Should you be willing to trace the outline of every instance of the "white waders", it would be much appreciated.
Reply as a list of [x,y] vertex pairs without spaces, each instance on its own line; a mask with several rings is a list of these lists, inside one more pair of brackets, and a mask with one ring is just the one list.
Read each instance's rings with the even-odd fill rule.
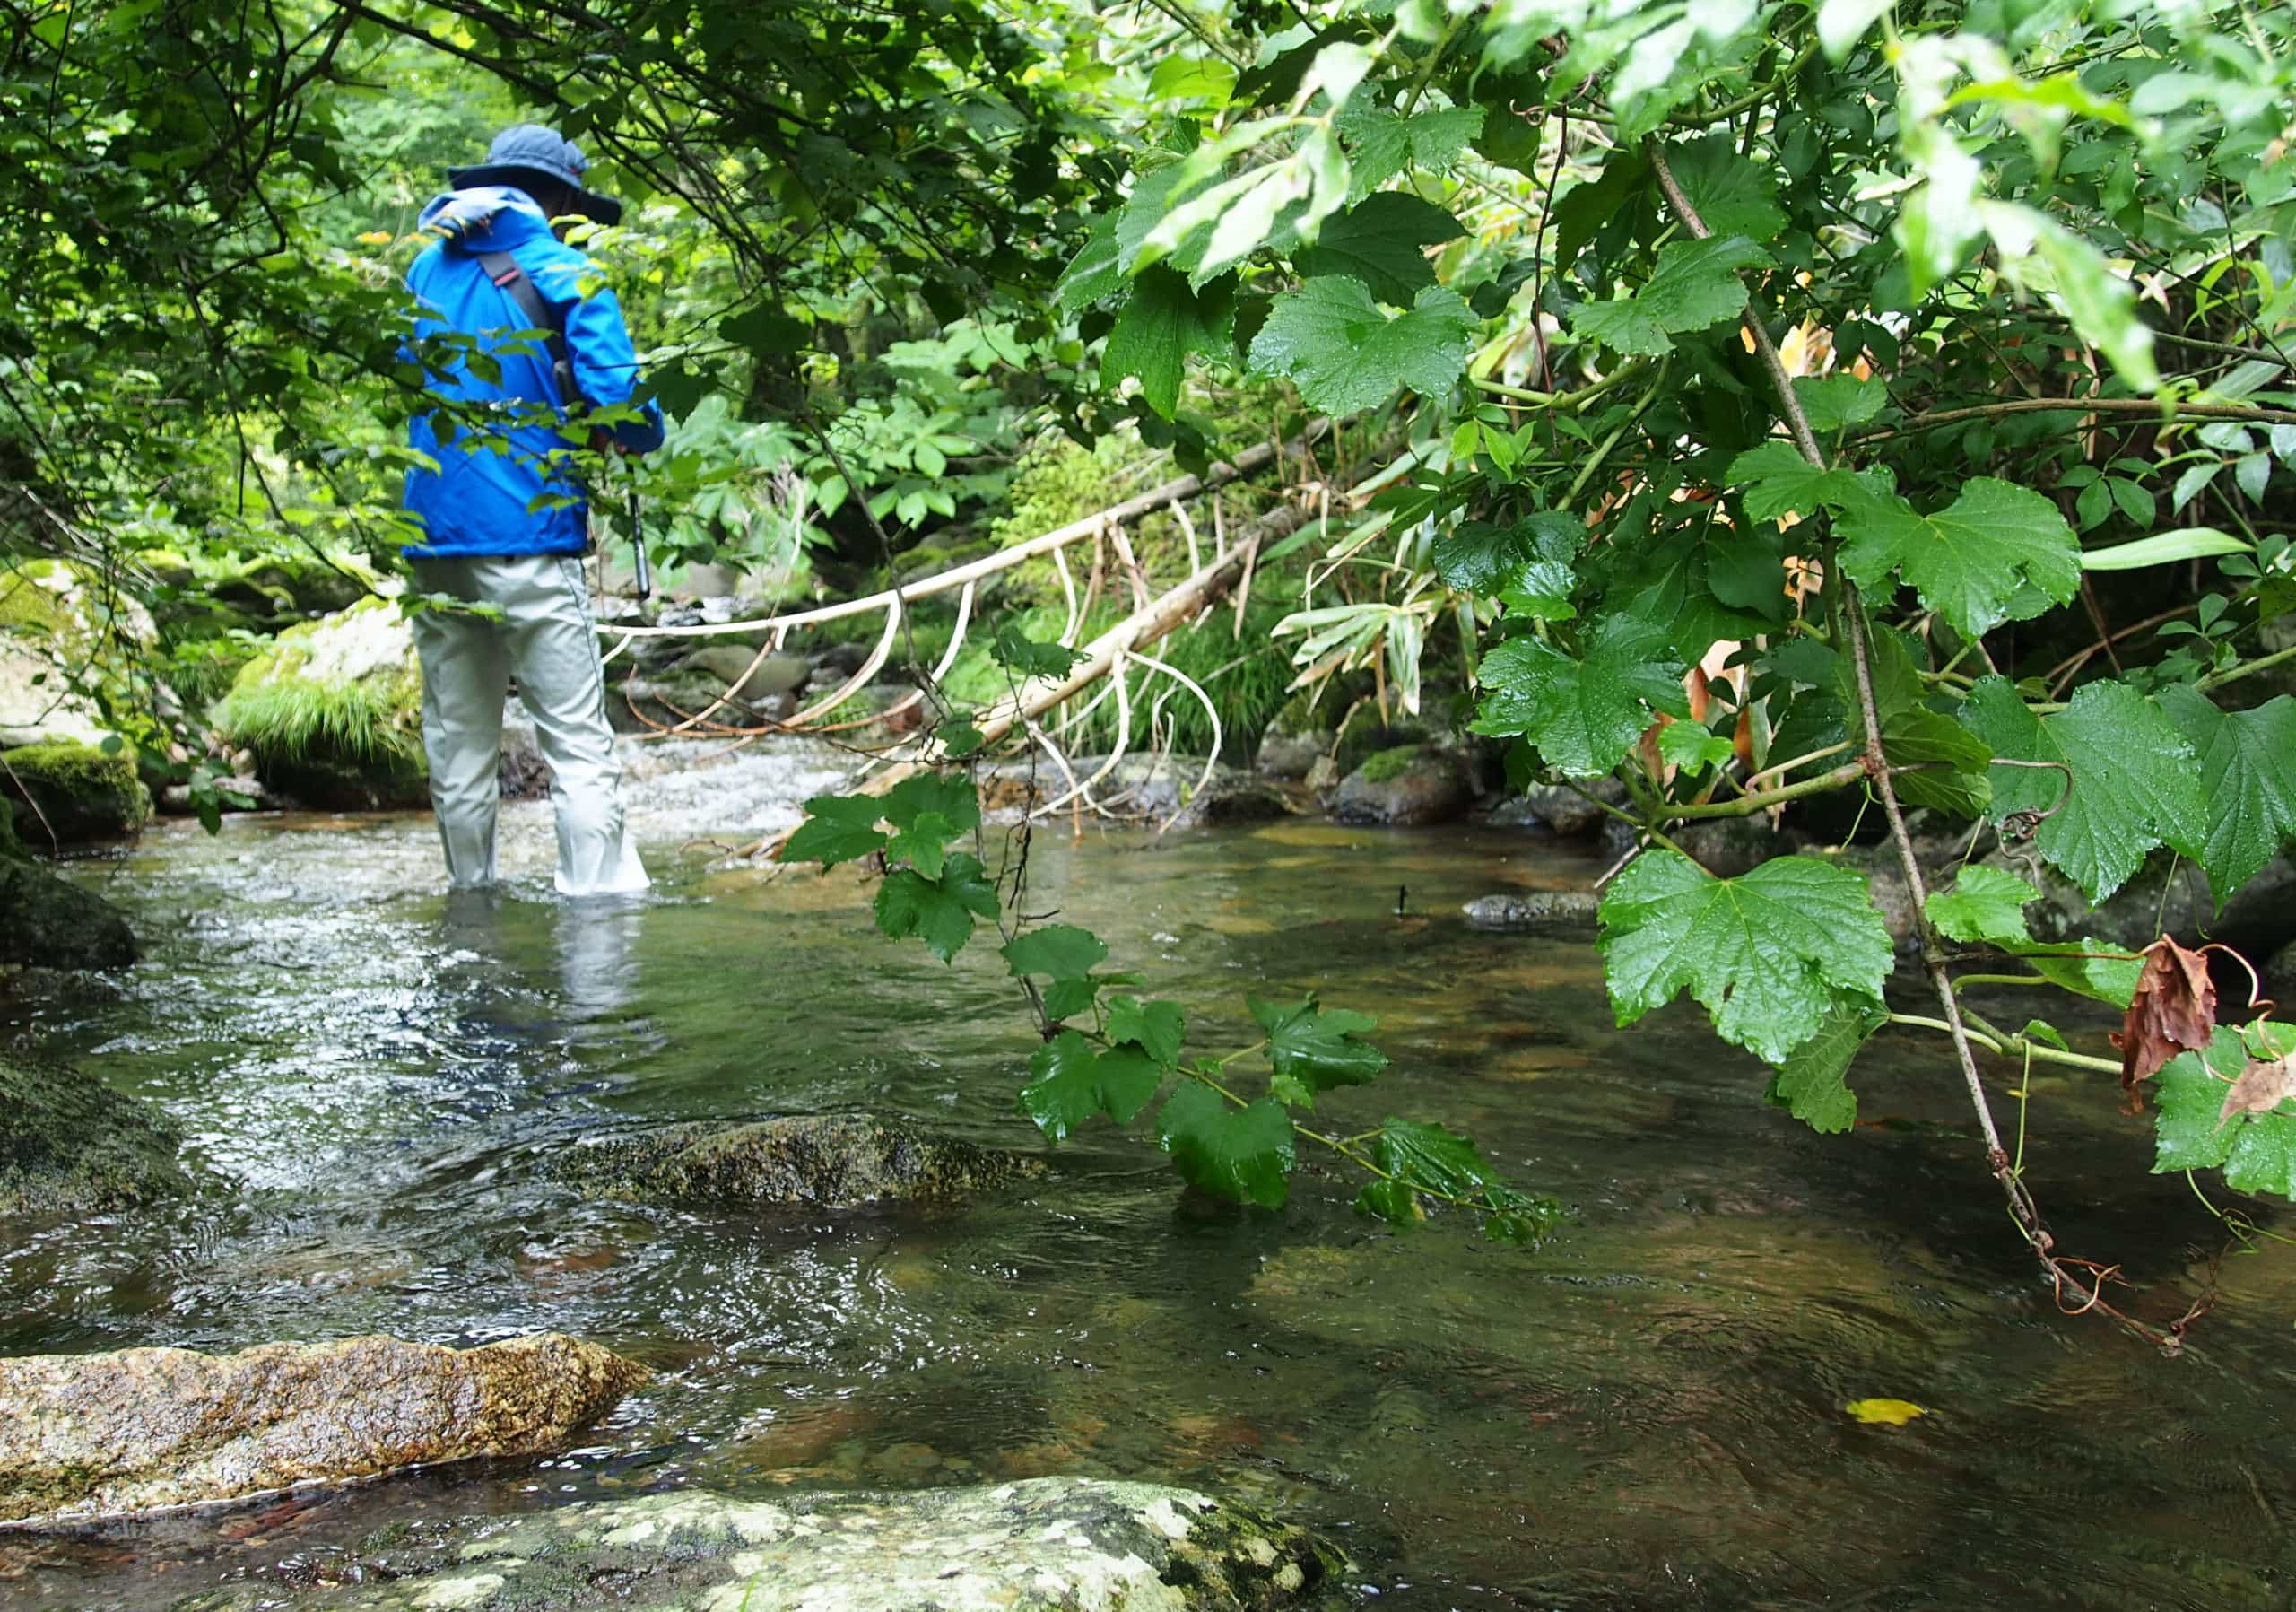
[[604,675],[579,561],[572,556],[417,558],[410,562],[420,590],[498,607],[500,621],[436,609],[417,612],[412,621],[423,680],[422,716],[431,799],[438,817],[450,884],[459,888],[491,884],[496,878],[495,837],[503,707],[513,675],[552,773],[558,851],[555,887],[571,896],[639,892],[650,884],[629,834],[618,789],[620,771],[605,712]]

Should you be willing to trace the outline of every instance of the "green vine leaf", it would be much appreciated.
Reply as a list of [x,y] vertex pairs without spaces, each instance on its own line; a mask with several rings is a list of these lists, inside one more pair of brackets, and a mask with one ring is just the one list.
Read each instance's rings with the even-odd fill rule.
[[1091,932],[1074,925],[1056,924],[1039,927],[1021,933],[999,949],[1015,977],[1039,973],[1057,980],[1083,979],[1109,954],[1104,943]]
[[1079,1031],[1065,1030],[1038,1049],[1028,1063],[1032,1080],[1019,1092],[1019,1107],[1051,1142],[1063,1142],[1088,1120],[1103,1116],[1120,1125],[1129,1123],[1153,1098],[1165,1076],[1166,1069],[1135,1049],[1119,1048],[1100,1053]]
[[1201,1189],[1230,1200],[1281,1208],[1288,1198],[1288,1177],[1296,1163],[1294,1129],[1288,1111],[1273,1098],[1262,1098],[1244,1107],[1235,1107],[1203,1083],[1187,1079],[1167,1100],[1159,1116],[1159,1140],[1184,1180]]
[[1834,1011],[1814,1035],[1792,1052],[1773,1074],[1766,1095],[1819,1134],[1837,1134],[1850,1130],[1857,1118],[1857,1097],[1846,1085],[1846,1073],[1865,1043],[1888,1021],[1885,1012],[1870,1006],[1844,1006]]
[[1948,938],[1997,947],[2026,961],[2045,979],[2065,989],[2126,1009],[2134,992],[2144,963],[2139,956],[2091,937],[2070,942],[2043,943],[2031,937],[2022,909],[2039,895],[2031,884],[2005,870],[1980,863],[1962,867],[1952,890],[1932,891],[1925,909],[1933,925]]
[[1440,1126],[1390,1117],[1385,1121],[1374,1146],[1374,1161],[1386,1178],[1369,1182],[1356,1198],[1357,1210],[1393,1224],[1408,1225],[1426,1218],[1419,1193],[1477,1203],[1485,1210],[1484,1233],[1495,1241],[1526,1242],[1544,1235],[1561,1216],[1559,1204],[1524,1193],[1508,1184],[1469,1140]]
[[1576,582],[1572,563],[1585,542],[1586,526],[1582,517],[1564,510],[1536,511],[1505,527],[1479,520],[1464,520],[1432,542],[1429,559],[1447,586],[1458,592],[1483,596],[1504,595],[1509,608],[1542,621],[1569,620],[1575,613],[1570,599]]
[[1370,1083],[1389,1064],[1386,1054],[1360,1037],[1376,1028],[1376,1017],[1346,1009],[1322,1009],[1313,992],[1301,1001],[1291,1004],[1248,997],[1249,1012],[1268,1037],[1267,1054],[1291,1102],[1311,1107],[1314,1094],[1337,1087]]
[[1822,509],[1837,507],[1879,490],[1879,484],[1841,468],[1820,469],[1790,443],[1771,440],[1735,456],[1727,469],[1728,483],[1743,486],[1742,499],[1749,518],[1760,521],[1773,521],[1791,516],[1805,519]]
[[1058,643],[1032,640],[1017,626],[1009,623],[998,627],[987,649],[992,661],[1023,677],[1059,678],[1065,675],[1086,658],[1080,652]]
[[795,862],[819,862],[824,869],[861,858],[885,848],[889,838],[874,825],[884,816],[885,802],[875,797],[819,796],[805,801],[806,816],[778,852],[778,860]]
[[1464,301],[1446,288],[1430,286],[1419,292],[1410,309],[1391,318],[1377,307],[1361,281],[1347,276],[1326,276],[1308,281],[1299,291],[1276,299],[1251,347],[1250,361],[1257,370],[1291,378],[1309,406],[1341,415],[1376,406],[1389,396],[1398,383],[1422,396],[1438,398],[1448,393],[1465,371],[1472,317]]
[[1653,711],[1685,718],[1689,710],[1682,665],[1670,658],[1663,637],[1630,617],[1606,617],[1591,636],[1582,660],[1532,638],[1510,639],[1486,656],[1477,674],[1485,692],[1471,730],[1492,736],[1526,736],[1548,764],[1570,778],[1596,777],[1614,768],[1653,720]]
[[1139,378],[1141,399],[1166,421],[1174,416],[1188,356],[1228,348],[1234,315],[1233,282],[1223,277],[1197,291],[1176,270],[1159,265],[1142,270],[1107,339],[1102,356],[1103,382],[1111,388],[1128,376]]
[[2079,541],[2053,502],[2040,494],[1994,477],[1972,478],[1948,507],[1925,517],[1895,493],[1877,497],[1868,491],[1836,504],[1835,527],[1845,540],[1839,554],[1843,567],[1861,587],[1882,589],[1894,570],[1967,639],[1979,637],[2005,621],[2039,615],[2049,603],[2066,604],[2078,589],[2081,574]]
[[2209,818],[2198,766],[2189,745],[2159,706],[2118,680],[2092,683],[2077,690],[2066,710],[2046,716],[2033,714],[2005,679],[1989,676],[1974,686],[1961,718],[1998,757],[2057,763],[2070,770],[2071,789],[2058,767],[1994,767],[1992,811],[1997,821],[2015,814],[2047,814],[2035,840],[2042,855],[2100,902],[2121,886],[2154,847],[2164,842],[2199,860]]
[[874,907],[880,931],[893,940],[916,935],[946,964],[971,937],[975,919],[995,919],[999,908],[996,889],[978,858],[966,852],[948,855],[940,878],[928,878],[911,868],[891,873],[880,886]]
[[1947,937],[1967,943],[1993,945],[2007,949],[2032,943],[2023,913],[2024,907],[2039,896],[2030,883],[2007,871],[1981,864],[1962,867],[1952,887],[1930,892],[1925,908],[1931,923]]
[[2204,1052],[2182,1052],[2161,1069],[2154,1079],[2156,1173],[2221,1166],[2226,1184],[2236,1189],[2296,1198],[2296,1099],[2283,1099],[2263,1111],[2226,1111],[2229,1096],[2258,1050],[2277,1060],[2296,1054],[2296,1026],[2264,1020],[2246,1029],[2220,1025]]
[[1718,237],[1742,236],[1757,242],[1772,240],[1784,230],[1787,219],[1776,200],[1776,186],[1769,171],[1738,152],[1727,132],[1718,131],[1675,143],[1667,152],[1667,161],[1685,196],[1710,231]]
[[1619,1024],[1630,1025],[1685,989],[1709,1011],[1718,1033],[1776,1066],[1819,1033],[1838,1011],[1881,1006],[1883,983],[1893,963],[1893,945],[1862,875],[1806,857],[1775,858],[1737,879],[1718,879],[1676,851],[1657,848],[1639,855],[1612,884],[1598,910],[1606,978]]
[[2283,694],[2252,710],[2229,713],[2188,684],[2164,688],[2154,697],[2198,755],[2200,786],[2208,809],[2206,832],[2198,858],[2206,872],[2218,909],[2296,835],[2296,698]]
[[1358,198],[1368,195],[1409,167],[1446,174],[1481,130],[1485,109],[1474,104],[1419,112],[1406,118],[1357,100],[1352,100],[1336,122],[1340,135],[1351,152],[1352,161],[1351,193]]
[[1185,1033],[1185,1016],[1179,1006],[1167,1001],[1143,1001],[1135,996],[1118,995],[1109,999],[1107,1033],[1111,1043],[1135,1043],[1159,1063],[1168,1067],[1177,1067]]
[[1410,305],[1419,290],[1435,284],[1435,271],[1426,254],[1427,248],[1458,238],[1465,232],[1452,213],[1412,194],[1397,191],[1374,194],[1322,224],[1314,245],[1293,253],[1292,262],[1302,277],[1351,276],[1363,283],[1377,301],[1399,306]]
[[1674,242],[1660,249],[1652,276],[1638,292],[1605,301],[1583,303],[1570,312],[1570,323],[1574,335],[1626,355],[1659,356],[1674,350],[1672,335],[1703,330],[1744,310],[1748,294],[1739,271],[1768,263],[1768,255],[1750,240],[1736,235]]

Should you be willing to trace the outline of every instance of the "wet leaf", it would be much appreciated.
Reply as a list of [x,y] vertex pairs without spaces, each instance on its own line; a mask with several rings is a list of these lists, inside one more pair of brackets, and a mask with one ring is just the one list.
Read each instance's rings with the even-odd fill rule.
[[880,885],[874,906],[878,928],[891,939],[917,935],[945,963],[970,940],[976,918],[994,919],[999,908],[995,886],[985,877],[983,865],[968,852],[949,855],[940,879],[928,879],[911,868],[894,872]]
[[1885,1023],[1888,1015],[1878,1008],[1862,1007],[1838,1011],[1816,1033],[1793,1052],[1775,1072],[1767,1095],[1821,1135],[1846,1132],[1855,1124],[1857,1098],[1846,1085],[1846,1072],[1866,1041]]
[[1179,1006],[1167,1001],[1144,1001],[1127,994],[1109,998],[1107,1035],[1113,1043],[1133,1042],[1166,1067],[1177,1066],[1184,1035],[1185,1017]]
[[1020,1108],[1052,1142],[1063,1141],[1088,1119],[1105,1116],[1118,1124],[1128,1123],[1153,1097],[1167,1070],[1135,1049],[1119,1048],[1101,1053],[1076,1030],[1065,1030],[1032,1054],[1029,1066],[1032,1080],[1019,1092]]
[[1718,880],[1677,852],[1661,849],[1641,854],[1613,882],[1599,908],[1605,973],[1620,1025],[1630,1024],[1686,989],[1710,1011],[1718,1033],[1776,1065],[1815,1036],[1838,1012],[1882,1006],[1882,986],[1893,963],[1893,945],[1862,875],[1805,857],[1778,857],[1738,878]]
[[1074,925],[1054,924],[1026,930],[999,949],[1015,976],[1043,974],[1057,980],[1081,980],[1108,957],[1107,945],[1090,931]]
[[1299,1004],[1285,1004],[1256,998],[1247,998],[1253,1016],[1268,1036],[1267,1052],[1277,1076],[1297,1084],[1310,1094],[1340,1086],[1364,1084],[1375,1078],[1389,1061],[1386,1054],[1359,1036],[1375,1028],[1378,1021],[1370,1015],[1344,1009],[1323,1010],[1312,993]]
[[1871,1398],[1848,1402],[1843,1408],[1856,1420],[1869,1425],[1904,1425],[1917,1418],[1929,1414],[1926,1407],[1907,1400],[1887,1398]]
[[2296,1112],[2284,1102],[2262,1111],[2227,1111],[2227,1098],[2262,1050],[2271,1060],[2284,1061],[2296,1053],[2296,1027],[2268,1021],[2248,1027],[2247,1039],[2233,1026],[2220,1027],[2205,1050],[2181,1054],[2161,1070],[2156,1079],[2155,1173],[2221,1166],[2226,1184],[2238,1190],[2268,1192],[2296,1198]]
[[2205,957],[2164,935],[2144,950],[2144,962],[2121,1029],[2110,1040],[2123,1053],[2121,1085],[2133,1112],[2143,1109],[2137,1084],[2149,1078],[2180,1051],[2207,1048],[2215,1026],[2216,995]]
[[2031,712],[2005,677],[1980,679],[1964,705],[1961,719],[2000,757],[2060,765],[1992,767],[1992,812],[1996,821],[2015,814],[2045,815],[2035,841],[2041,853],[2100,902],[2129,878],[2153,848],[2164,842],[2198,859],[2206,831],[2209,812],[2192,749],[2161,707],[2125,683],[2104,680],[2082,686],[2064,710],[2044,716]]
[[2024,905],[2038,898],[2038,892],[2028,882],[2006,871],[1979,864],[1962,867],[1951,889],[1932,892],[1926,901],[1926,915],[1940,932],[1955,940],[2011,947],[2029,944],[2031,940],[2023,914]]
[[1525,736],[1547,762],[1569,777],[1599,776],[1615,766],[1650,723],[1653,710],[1683,718],[1689,714],[1681,664],[1672,659],[1662,637],[1638,621],[1613,616],[1590,637],[1582,659],[1532,638],[1511,639],[1486,656],[1477,674],[1484,691],[1472,730],[1492,736]]
[[1159,1116],[1159,1139],[1184,1180],[1204,1190],[1231,1200],[1279,1209],[1288,1197],[1288,1176],[1296,1161],[1292,1122],[1284,1106],[1267,1097],[1239,1109],[1198,1081],[1187,1080],[1167,1100]]
[[776,853],[776,859],[789,862],[818,861],[824,869],[869,855],[887,846],[888,837],[875,826],[884,814],[884,801],[874,797],[818,796],[804,802],[807,815]]

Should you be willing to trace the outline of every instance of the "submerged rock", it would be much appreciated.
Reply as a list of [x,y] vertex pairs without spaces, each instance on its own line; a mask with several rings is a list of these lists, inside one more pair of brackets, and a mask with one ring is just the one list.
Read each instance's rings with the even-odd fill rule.
[[551,1332],[464,1351],[374,1336],[320,1344],[272,1344],[220,1356],[167,1347],[0,1360],[0,1523],[65,1521],[257,1495],[305,1484],[369,1477],[411,1466],[486,1456],[530,1454],[556,1448],[647,1378],[644,1368],[599,1346]]
[[735,1127],[697,1122],[584,1144],[559,1159],[556,1172],[595,1196],[655,1201],[735,1205],[767,1204],[851,1207],[875,1201],[960,1202],[1018,1179],[1043,1174],[1043,1161],[865,1115],[792,1116]]
[[411,1612],[466,1608],[472,1612],[589,1612],[637,1608],[682,1612],[1265,1612],[1319,1597],[1346,1564],[1336,1549],[1306,1530],[1188,1491],[1150,1485],[1053,1477],[983,1487],[874,1494],[826,1493],[761,1503],[698,1491],[570,1505],[519,1518],[480,1517],[379,1535],[313,1585],[309,1564],[261,1582],[181,1599],[172,1612],[257,1612],[258,1608],[309,1608],[310,1612]]
[[1596,927],[1600,897],[1591,891],[1535,891],[1494,893],[1465,903],[1463,910],[1468,928],[1484,931],[1591,936]]
[[[0,1216],[104,1213],[157,1200],[187,1190],[191,1182],[177,1159],[179,1135],[156,1106],[114,1091],[97,1078],[64,1063],[21,1052],[0,1051]],[[10,1422],[0,1413],[0,1442],[4,1444]],[[5,1484],[5,1459],[0,1456],[0,1486]],[[7,1408],[5,1394],[0,1394],[0,1412]],[[9,870],[0,864],[0,882]]]
[[1343,823],[1399,825],[1434,823],[1450,821],[1463,814],[1472,800],[1473,786],[1461,760],[1451,753],[1424,745],[1406,745],[1376,753],[1342,780],[1332,804],[1332,815]]

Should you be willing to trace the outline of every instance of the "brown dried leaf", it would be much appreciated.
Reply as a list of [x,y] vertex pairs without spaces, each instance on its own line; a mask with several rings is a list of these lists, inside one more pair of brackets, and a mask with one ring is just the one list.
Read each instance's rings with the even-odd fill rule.
[[2220,1124],[2240,1113],[2268,1113],[2296,1091],[2296,1051],[2271,1061],[2249,1059],[2239,1077],[2231,1084],[2219,1115]]
[[2144,951],[2144,963],[2121,1030],[2110,1038],[2123,1054],[2121,1084],[2131,1111],[2141,1111],[2143,1104],[2137,1084],[2152,1076],[2179,1051],[2207,1047],[2215,1024],[2216,996],[2205,957],[2163,935]]

